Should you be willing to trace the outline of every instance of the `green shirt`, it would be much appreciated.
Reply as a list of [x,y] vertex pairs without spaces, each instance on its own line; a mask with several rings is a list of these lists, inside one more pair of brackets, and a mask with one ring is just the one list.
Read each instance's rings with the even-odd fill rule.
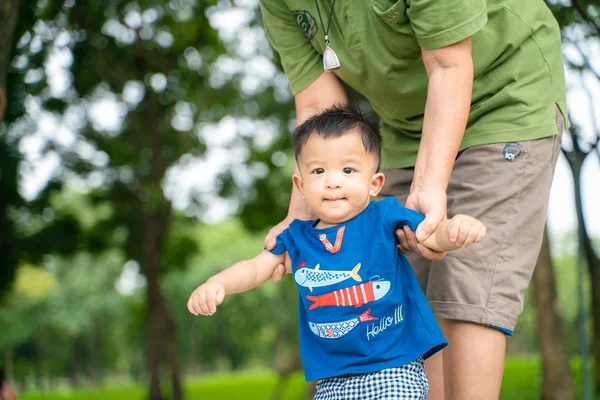
[[[474,63],[474,78],[471,109],[461,149],[480,144],[536,139],[556,134],[555,105],[566,115],[565,88],[559,26],[543,0],[499,0],[487,2],[482,0],[337,0],[329,33],[330,45],[339,57],[341,68],[334,72],[341,80],[366,97],[383,121],[382,132],[384,138],[383,167],[406,167],[414,165],[421,135],[428,80],[421,56],[421,48],[440,48],[472,36],[472,51]],[[294,94],[308,86],[323,72],[322,54],[325,47],[323,31],[314,0],[259,0],[268,38],[278,54]],[[328,21],[332,0],[318,0],[325,27]]]

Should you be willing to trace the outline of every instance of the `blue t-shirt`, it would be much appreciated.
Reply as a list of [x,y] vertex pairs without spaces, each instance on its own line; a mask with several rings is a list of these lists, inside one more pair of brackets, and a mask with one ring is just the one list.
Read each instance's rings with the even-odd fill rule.
[[299,327],[300,349],[306,380],[310,381],[352,373],[366,373],[404,365],[422,356],[426,358],[445,347],[447,343],[439,327],[407,259],[397,248],[395,230],[406,224],[414,231],[424,218],[421,214],[403,207],[395,198],[390,197],[380,201],[374,201],[361,213],[352,219],[336,226],[321,229],[315,228],[316,222],[295,220],[277,237],[277,244],[271,253],[280,254],[287,250],[292,262],[292,274],[299,291]]

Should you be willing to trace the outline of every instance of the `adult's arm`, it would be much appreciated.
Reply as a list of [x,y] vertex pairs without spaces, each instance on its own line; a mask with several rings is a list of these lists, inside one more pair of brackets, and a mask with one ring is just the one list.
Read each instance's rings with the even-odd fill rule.
[[[296,118],[296,126],[300,125],[312,116],[322,111],[335,105],[345,105],[348,101],[346,92],[339,80],[333,73],[327,72],[323,72],[315,81],[306,88],[296,94],[295,98]],[[292,217],[283,229],[273,231],[276,227],[272,228],[274,235],[269,232],[268,238],[270,243],[274,246],[275,238],[294,218],[303,219],[313,219],[314,215],[303,200],[297,188],[293,187],[288,212],[288,218]],[[294,167],[295,173],[299,173],[296,161]]]
[[452,170],[465,130],[470,109],[473,80],[473,62],[471,52],[471,38],[469,37],[451,45],[434,49],[422,49],[422,57],[429,80],[422,136],[415,166],[414,176],[406,206],[422,213],[427,216],[417,229],[415,238],[410,230],[398,230],[397,233],[402,249],[417,251],[427,258],[437,260],[443,258],[444,253],[435,252],[417,243],[431,235],[439,223],[446,218],[446,191]]
[[[300,125],[312,116],[322,111],[335,105],[345,105],[348,101],[347,94],[341,83],[334,73],[328,72],[323,72],[317,79],[304,89],[298,92],[295,96],[296,120],[296,126]],[[264,241],[265,247],[269,250],[273,249],[276,243],[276,237],[284,230],[285,230],[294,219],[300,219],[305,220],[314,218],[314,215],[308,207],[297,188],[293,186],[287,215],[285,219],[270,229]],[[285,267],[283,264],[277,266],[272,278],[275,281],[281,280],[285,272]],[[294,166],[295,173],[298,173],[298,168],[295,161]],[[286,263],[290,262],[286,252]]]

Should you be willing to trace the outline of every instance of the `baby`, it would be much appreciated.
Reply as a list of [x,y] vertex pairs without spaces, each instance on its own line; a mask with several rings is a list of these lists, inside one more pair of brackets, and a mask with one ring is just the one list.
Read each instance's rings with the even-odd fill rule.
[[[335,107],[311,118],[294,131],[293,139],[298,170],[292,180],[317,218],[310,221],[295,220],[278,236],[275,248],[271,251],[264,250],[254,258],[241,261],[210,278],[192,293],[187,306],[191,314],[213,315],[225,295],[250,290],[269,280],[277,265],[284,263],[285,251],[289,254],[292,266],[286,272],[291,273],[299,291],[299,325],[300,349],[306,380],[318,380],[315,400],[384,399],[426,399],[429,388],[422,361],[445,347],[446,342],[408,261],[398,249],[394,231],[407,224],[414,232],[424,216],[404,207],[393,197],[371,202],[384,185],[385,177],[379,170],[382,141],[377,129],[352,107]],[[467,246],[482,240],[486,232],[485,226],[473,217],[458,215],[441,222],[434,233],[422,242],[426,247],[443,252]]]

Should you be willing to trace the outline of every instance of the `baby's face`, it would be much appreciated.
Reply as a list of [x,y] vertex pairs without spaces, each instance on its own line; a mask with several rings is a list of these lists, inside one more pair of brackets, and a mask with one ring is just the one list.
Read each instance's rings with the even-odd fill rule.
[[342,223],[356,216],[368,206],[371,197],[377,194],[383,183],[383,174],[376,174],[377,164],[377,156],[367,152],[358,133],[350,133],[338,138],[331,138],[325,139],[318,135],[311,136],[302,148],[298,161],[300,176],[295,176],[295,182],[301,191],[308,205],[321,221],[320,226],[327,226]]

